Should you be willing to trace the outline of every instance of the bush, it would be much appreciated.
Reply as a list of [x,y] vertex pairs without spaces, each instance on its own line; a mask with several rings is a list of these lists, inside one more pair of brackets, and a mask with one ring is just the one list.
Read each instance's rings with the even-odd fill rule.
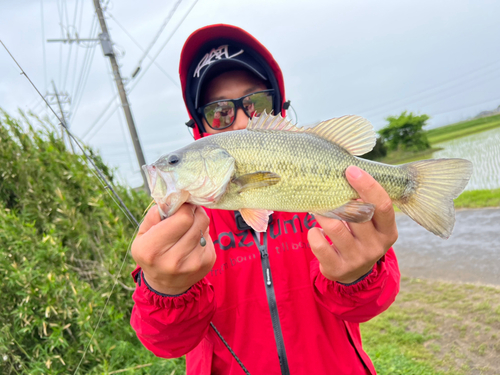
[[387,148],[384,142],[381,137],[377,137],[376,139],[376,143],[371,151],[361,156],[362,158],[370,160],[379,160],[386,156],[387,154]]
[[[51,125],[37,119],[37,130],[27,117],[17,120],[2,112],[0,116],[0,251],[0,292],[2,299],[0,306],[0,374],[73,374],[81,362],[79,374],[99,374],[130,368],[126,373],[168,373],[177,368],[177,375],[185,370],[183,360],[167,360],[156,358],[141,345],[129,324],[134,284],[129,275],[134,268],[133,260],[129,257],[120,271],[136,228],[127,219],[96,178],[81,156],[69,152]],[[150,200],[145,194],[120,186],[114,187],[136,218],[140,218]],[[112,172],[98,159],[108,177],[112,178]],[[83,356],[88,345],[88,352]]]
[[405,111],[398,117],[390,116],[385,119],[389,121],[389,125],[378,132],[389,150],[392,151],[399,149],[406,151],[421,151],[430,148],[430,144],[424,131],[423,128],[430,117],[426,115],[416,116],[410,112],[409,114]]

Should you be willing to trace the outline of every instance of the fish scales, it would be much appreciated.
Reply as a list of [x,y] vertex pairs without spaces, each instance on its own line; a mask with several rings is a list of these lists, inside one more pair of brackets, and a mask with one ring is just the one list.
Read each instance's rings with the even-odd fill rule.
[[232,210],[236,210],[243,207],[295,212],[314,212],[334,209],[359,196],[346,180],[345,171],[349,165],[356,165],[371,174],[384,188],[393,199],[400,199],[408,186],[409,172],[403,168],[369,161],[354,157],[337,145],[313,135],[300,133],[268,131],[251,132],[243,130],[222,134],[213,135],[197,142],[213,144],[225,149],[235,160],[235,176],[243,175],[260,171],[272,171],[282,178],[277,184],[238,193],[239,187],[233,183],[230,184],[228,190],[217,203],[207,205],[207,207]]

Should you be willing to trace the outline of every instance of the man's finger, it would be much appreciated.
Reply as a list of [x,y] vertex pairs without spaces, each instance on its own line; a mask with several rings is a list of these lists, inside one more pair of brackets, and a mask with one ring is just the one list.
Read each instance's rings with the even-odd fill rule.
[[171,253],[177,255],[182,258],[190,256],[191,253],[197,249],[199,250],[203,248],[200,244],[201,237],[204,236],[206,241],[208,241],[206,237],[205,238],[205,233],[208,233],[210,220],[204,209],[200,207],[198,207],[193,218],[192,224],[188,230],[184,232],[183,236],[176,242],[175,247],[171,249]]
[[151,228],[155,225],[161,222],[161,218],[159,212],[158,213],[158,208],[155,204],[155,206],[151,207],[146,214],[139,228],[138,234],[141,235],[145,233]]
[[334,219],[324,217],[320,215],[314,215],[318,223],[322,228],[324,232],[332,242],[335,247],[331,247],[337,250],[335,251],[345,260],[353,258],[356,254],[352,254],[355,252],[355,240],[351,231],[342,221]]
[[328,258],[332,256],[331,252],[335,251],[328,241],[325,237],[323,229],[316,227],[314,227],[309,230],[308,235],[308,241],[315,256],[321,262]]
[[[165,246],[169,247],[180,239],[189,229],[192,225],[197,207],[193,205],[185,203],[171,216],[161,221],[157,207],[152,207],[146,216],[142,225],[141,226],[138,236],[145,234],[147,232],[158,241],[161,241]],[[161,235],[157,233],[161,231]]]
[[361,199],[365,202],[374,204],[376,208],[372,219],[377,230],[383,233],[392,233],[396,224],[395,223],[395,215],[391,200],[387,193],[382,187],[371,175],[359,168],[351,165],[346,171],[346,178],[351,185],[358,193]]

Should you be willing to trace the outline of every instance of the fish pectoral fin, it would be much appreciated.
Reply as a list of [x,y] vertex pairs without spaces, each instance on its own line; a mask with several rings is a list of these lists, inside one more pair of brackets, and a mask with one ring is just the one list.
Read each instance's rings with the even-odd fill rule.
[[375,205],[355,200],[353,200],[331,211],[319,212],[316,214],[330,218],[341,220],[348,222],[361,223],[369,221],[372,217],[375,209]]
[[273,172],[263,171],[256,172],[242,175],[232,180],[232,182],[239,186],[239,188],[237,192],[238,194],[249,189],[259,188],[269,186],[275,185],[281,180],[280,176]]
[[266,232],[269,220],[269,216],[273,213],[273,211],[260,209],[251,209],[243,208],[239,210],[245,222],[257,232]]

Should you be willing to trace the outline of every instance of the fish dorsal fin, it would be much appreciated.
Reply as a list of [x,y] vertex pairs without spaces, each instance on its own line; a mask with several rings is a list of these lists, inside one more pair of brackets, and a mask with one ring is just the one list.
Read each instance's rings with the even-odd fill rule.
[[362,117],[354,115],[343,116],[324,121],[310,128],[298,127],[285,119],[280,114],[276,116],[268,115],[265,111],[258,117],[253,117],[249,122],[246,130],[255,131],[286,131],[306,133],[315,135],[338,145],[353,155],[362,155],[372,150],[376,142],[376,134],[374,129],[370,122]]
[[256,131],[278,131],[282,130],[284,131],[303,132],[304,128],[300,128],[294,125],[289,121],[284,118],[279,114],[275,116],[271,114],[267,114],[265,110],[261,115],[257,117],[255,116],[250,119],[248,123],[247,130]]

